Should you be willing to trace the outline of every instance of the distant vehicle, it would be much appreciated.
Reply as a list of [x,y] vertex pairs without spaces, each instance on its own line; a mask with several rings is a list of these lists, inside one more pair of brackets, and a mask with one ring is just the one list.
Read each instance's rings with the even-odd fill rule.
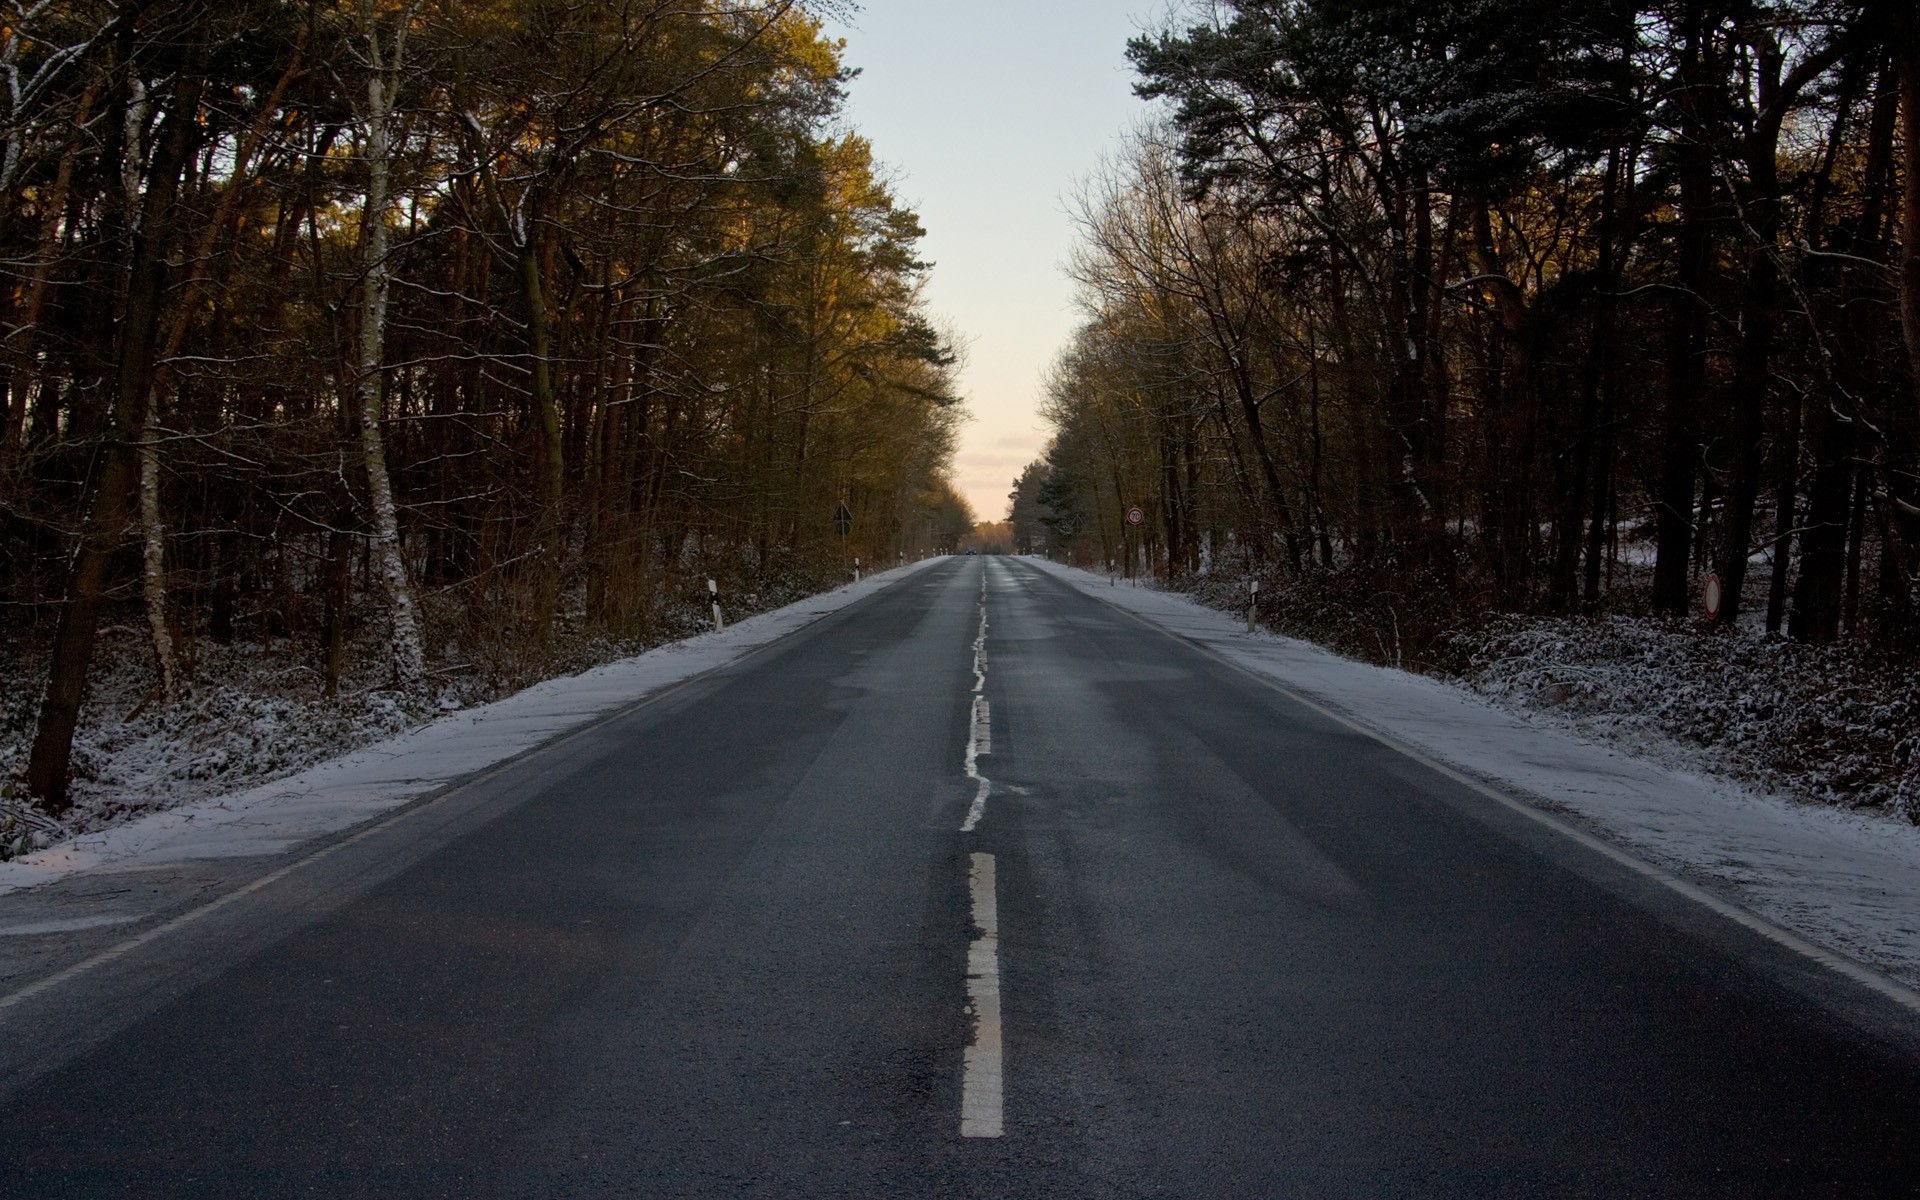
[[977,554],[977,549],[969,547],[965,552],[967,555],[971,556]]

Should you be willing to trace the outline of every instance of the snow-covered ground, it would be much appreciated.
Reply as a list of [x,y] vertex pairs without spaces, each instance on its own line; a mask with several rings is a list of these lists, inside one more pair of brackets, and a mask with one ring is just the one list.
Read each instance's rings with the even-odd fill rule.
[[159,811],[0,864],[0,896],[93,870],[144,868],[185,861],[278,854],[305,841],[357,825],[461,778],[480,772],[686,679],[730,662],[942,559],[937,558],[899,568],[746,619],[720,633],[707,633],[573,675],[543,682],[497,702],[464,710],[268,784]]
[[391,679],[383,607],[370,595],[349,616],[336,695],[325,695],[319,636],[310,623],[298,630],[257,613],[242,636],[181,640],[185,689],[176,704],[158,704],[151,640],[142,620],[101,629],[72,746],[70,806],[57,821],[25,801],[24,770],[36,730],[47,646],[28,629],[0,641],[0,677],[24,685],[0,688],[0,860],[171,809],[267,784],[461,711],[503,699],[543,680],[582,672],[702,633],[710,626],[710,602],[700,580],[718,573],[729,614],[744,618],[810,597],[846,576],[820,563],[752,561],[706,564],[685,560],[674,578],[657,580],[643,612],[628,613],[617,631],[588,618],[585,581],[564,592],[549,637],[535,640],[494,612],[482,618],[469,607],[481,598],[423,592],[429,629],[437,630],[424,679],[401,689]]
[[1036,559],[1027,560],[1081,589],[1143,617],[1446,764],[1569,815],[1601,837],[1716,893],[1808,940],[1873,966],[1909,984],[1920,984],[1920,828],[1892,817],[1810,804],[1763,793],[1583,738],[1567,724],[1503,709],[1453,683],[1345,659],[1307,642],[1265,633],[1249,635],[1242,619],[1150,587],[1112,586],[1108,577]]

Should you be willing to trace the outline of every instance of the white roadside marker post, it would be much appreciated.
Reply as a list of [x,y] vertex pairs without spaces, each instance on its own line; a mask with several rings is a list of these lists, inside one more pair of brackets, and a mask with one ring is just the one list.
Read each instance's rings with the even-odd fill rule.
[[1247,630],[1249,634],[1256,633],[1257,608],[1259,587],[1258,578],[1250,580],[1249,601],[1247,623]]
[[856,556],[853,560],[853,570],[854,582],[858,583],[861,578],[860,559]]
[[723,631],[725,627],[722,611],[717,592],[717,582],[712,578],[707,581],[712,604],[712,612],[715,632]]

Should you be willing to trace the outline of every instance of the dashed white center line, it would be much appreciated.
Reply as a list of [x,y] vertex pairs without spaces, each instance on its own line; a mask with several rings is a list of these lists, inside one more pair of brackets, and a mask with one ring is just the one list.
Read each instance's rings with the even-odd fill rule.
[[968,741],[965,756],[966,775],[977,782],[976,793],[961,829],[963,833],[974,833],[984,815],[992,782],[978,770],[978,756],[991,753],[990,708],[983,695],[987,668],[986,643],[988,628],[986,600],[987,584],[983,569],[978,632],[974,645],[974,673],[973,698]]
[[963,1138],[997,1138],[1003,1135],[1003,1053],[998,952],[995,860],[990,854],[972,853],[970,877],[971,915],[976,932],[969,946],[967,988],[973,1027],[972,1042],[965,1048],[960,1130]]
[[[1003,1061],[995,861],[990,854],[972,853],[969,888],[973,935],[969,944],[967,974],[968,1013],[972,1026],[970,1040],[964,1051],[960,1131],[962,1138],[1000,1138],[1003,1133]],[[974,833],[983,817],[992,782],[979,771],[978,757],[991,753],[991,713],[984,695],[987,666],[987,577],[983,566],[978,631],[974,644],[972,703],[965,762],[966,775],[977,782],[977,791],[960,831]]]

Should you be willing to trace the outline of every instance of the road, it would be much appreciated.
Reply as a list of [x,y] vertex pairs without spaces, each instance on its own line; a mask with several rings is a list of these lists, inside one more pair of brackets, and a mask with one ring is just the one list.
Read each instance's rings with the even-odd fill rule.
[[1920,1193],[1920,1075],[1911,1018],[1787,951],[1018,559],[962,558],[940,564],[752,656],[495,774],[239,897],[0,1017],[0,1036],[22,1046],[42,1017],[51,1064],[0,1096],[0,1196],[438,1197],[1878,1196]]

